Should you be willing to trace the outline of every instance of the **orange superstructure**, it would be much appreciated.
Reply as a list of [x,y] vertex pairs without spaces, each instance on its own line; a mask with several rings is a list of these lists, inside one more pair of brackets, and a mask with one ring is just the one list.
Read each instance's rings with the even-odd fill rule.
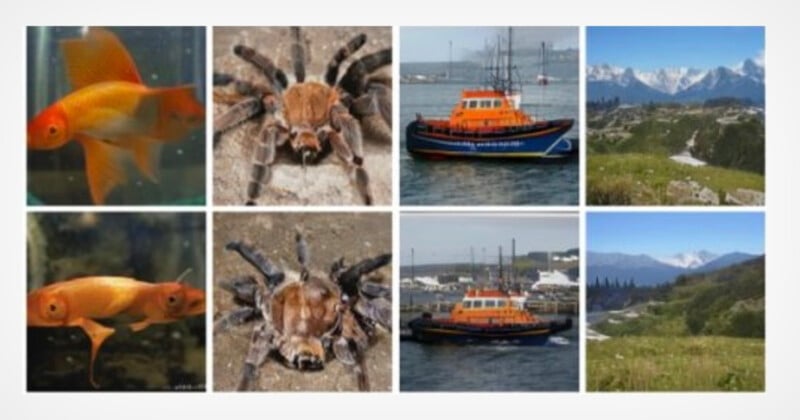
[[472,289],[467,291],[462,301],[454,306],[447,321],[451,322],[478,325],[501,324],[529,324],[538,322],[538,319],[524,308],[525,297],[498,290],[476,290]]
[[426,119],[426,123],[433,126],[445,127],[449,130],[462,131],[471,131],[488,132],[505,130],[511,127],[518,127],[531,125],[535,122],[533,118],[516,107],[514,96],[507,96],[502,92],[487,89],[485,90],[466,90],[462,92],[461,99],[452,109],[449,119]]

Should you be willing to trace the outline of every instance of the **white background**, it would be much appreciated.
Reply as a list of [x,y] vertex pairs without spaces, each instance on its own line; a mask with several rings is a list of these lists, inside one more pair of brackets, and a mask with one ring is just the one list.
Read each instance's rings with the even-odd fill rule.
[[[798,297],[797,203],[798,183],[798,95],[800,35],[797,6],[790,1],[686,0],[638,1],[447,1],[238,1],[75,1],[5,1],[0,5],[0,39],[2,43],[0,113],[4,135],[0,139],[1,210],[2,292],[0,296],[0,398],[3,418],[97,419],[186,418],[287,418],[291,416],[326,418],[473,418],[494,419],[505,415],[520,418],[700,418],[797,418],[797,384],[799,339],[795,307]],[[766,27],[767,223],[767,392],[744,394],[700,393],[615,394],[557,393],[398,393],[398,351],[394,351],[394,392],[381,394],[333,393],[197,393],[191,394],[169,393],[25,393],[25,161],[25,25],[207,25],[228,25],[281,26],[296,25],[394,25],[395,65],[398,57],[398,27],[405,25],[503,26],[682,25],[754,25]],[[394,253],[399,256],[397,228],[399,206],[376,209],[394,211]],[[136,211],[174,210],[167,208],[115,208]],[[395,92],[395,137],[398,132],[397,88]],[[395,165],[394,202],[398,204],[397,169]],[[584,55],[585,31],[581,27],[581,51]],[[207,363],[209,383],[212,377],[210,357]],[[509,208],[481,208],[485,210],[513,210]],[[206,45],[210,53],[212,44],[210,36]]]

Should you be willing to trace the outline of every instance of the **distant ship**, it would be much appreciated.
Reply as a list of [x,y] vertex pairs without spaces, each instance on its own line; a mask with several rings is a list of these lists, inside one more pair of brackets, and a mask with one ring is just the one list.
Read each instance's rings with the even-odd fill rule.
[[547,86],[550,80],[547,75],[546,68],[546,47],[545,42],[541,42],[541,70],[537,77],[537,84],[541,86]]
[[490,71],[491,87],[462,91],[461,100],[454,107],[448,119],[425,118],[420,114],[406,126],[406,148],[412,155],[435,158],[454,157],[499,158],[559,158],[576,154],[577,146],[562,136],[574,126],[574,119],[537,120],[520,109],[521,101],[520,83],[514,81],[512,59],[512,31],[509,27],[507,59],[498,62]]

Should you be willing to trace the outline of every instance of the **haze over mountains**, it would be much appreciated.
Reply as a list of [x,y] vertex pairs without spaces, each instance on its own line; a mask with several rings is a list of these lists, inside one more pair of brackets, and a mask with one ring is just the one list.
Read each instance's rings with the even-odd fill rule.
[[589,66],[587,70],[587,89],[589,101],[596,101],[601,99],[610,100],[616,97],[624,103],[665,102],[701,102],[712,98],[731,97],[749,100],[757,104],[764,104],[764,67],[762,62],[751,59],[747,59],[739,65],[732,68],[721,66],[708,70],[703,70],[683,67],[677,68],[665,68],[650,72],[641,71],[630,67],[624,68],[605,64]]
[[612,282],[617,280],[622,283],[633,279],[638,286],[653,286],[673,281],[677,276],[684,274],[705,273],[746,261],[757,257],[757,255],[735,252],[722,255],[716,255],[707,251],[686,252],[669,257],[658,259],[645,254],[635,255],[619,253],[602,253],[589,251],[587,257],[587,278],[589,282],[594,282],[598,277],[601,283],[607,278]]

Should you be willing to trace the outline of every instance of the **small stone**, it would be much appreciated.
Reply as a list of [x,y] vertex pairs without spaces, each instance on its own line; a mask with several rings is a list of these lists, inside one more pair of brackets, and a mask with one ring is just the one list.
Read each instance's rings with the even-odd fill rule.
[[763,206],[765,202],[765,195],[763,192],[747,189],[740,188],[730,192],[726,192],[725,199],[726,204],[746,206]]
[[666,194],[669,199],[676,204],[692,204],[719,205],[719,196],[711,189],[700,184],[695,181],[682,181],[674,180],[669,182],[666,190]]

